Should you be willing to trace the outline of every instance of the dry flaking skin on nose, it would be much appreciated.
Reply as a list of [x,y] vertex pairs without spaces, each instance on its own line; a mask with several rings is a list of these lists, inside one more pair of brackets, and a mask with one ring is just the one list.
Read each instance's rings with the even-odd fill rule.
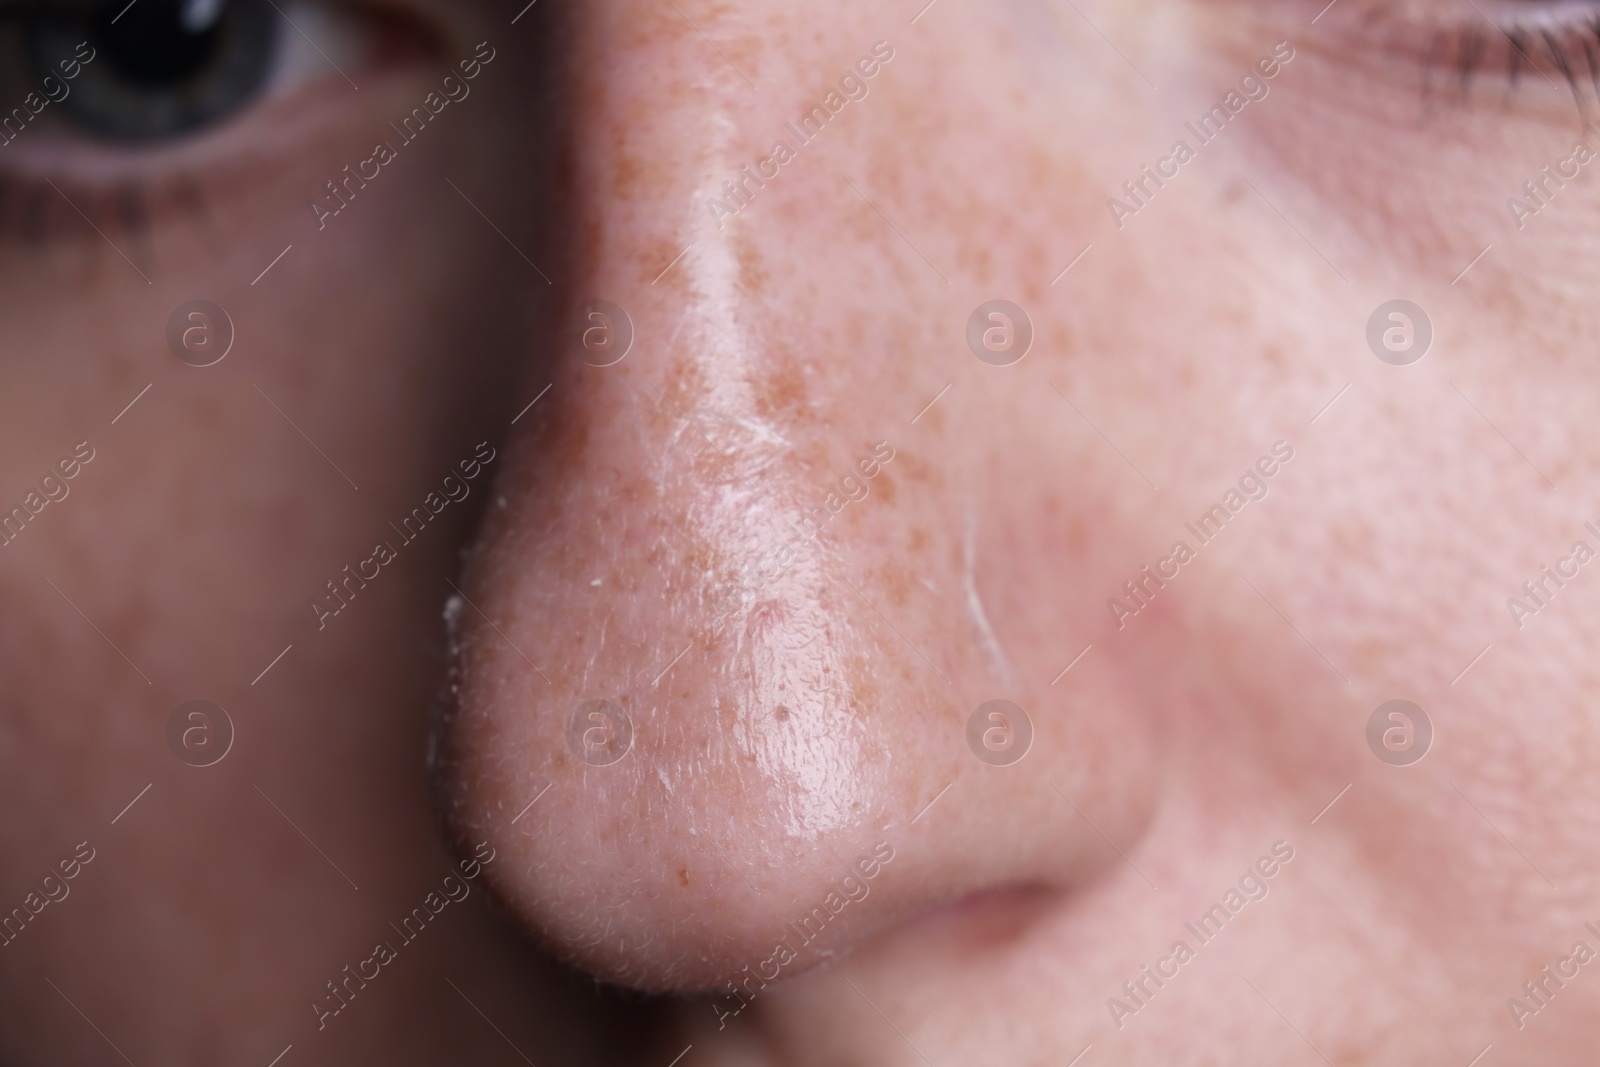
[[[504,640],[471,609],[455,607],[455,705],[439,747],[455,822],[509,835],[500,890],[511,908],[562,952],[615,981],[667,987],[720,981],[762,941],[792,896],[815,889],[872,845],[885,811],[899,808],[892,734],[884,729],[880,675],[909,669],[875,626],[862,626],[848,588],[829,571],[831,525],[874,502],[859,471],[883,469],[869,444],[835,467],[845,472],[802,492],[776,473],[740,481],[721,471],[720,456],[696,438],[671,440],[671,421],[640,414],[634,469],[653,469],[652,477],[630,477],[614,455],[579,454],[562,473],[538,476],[541,519],[531,531],[511,520],[513,544],[492,542],[475,567],[510,582],[473,599],[506,635]],[[611,700],[627,717],[632,743],[621,759],[596,767],[573,742],[568,720],[588,700]],[[538,653],[538,674],[504,641]],[[934,693],[918,694],[923,707],[937,707]]]
[[[628,4],[586,7],[572,59],[575,83],[565,219],[572,257],[558,285],[573,307],[601,298],[626,308],[636,330],[630,354],[604,369],[576,360],[555,328],[529,341],[531,393],[553,379],[550,395],[512,430],[495,488],[506,504],[489,510],[453,611],[451,693],[435,739],[435,776],[446,818],[458,838],[498,849],[490,885],[511,914],[557,953],[606,979],[649,989],[718,990],[772,958],[778,941],[819,904],[832,916],[781,971],[795,975],[924,910],[997,885],[1069,885],[1117,861],[1093,828],[1045,784],[1053,769],[1098,825],[1124,842],[1135,838],[1142,803],[1115,803],[1130,746],[1119,723],[1080,716],[1019,680],[1056,674],[997,610],[982,548],[963,546],[964,494],[993,481],[1000,464],[972,457],[939,412],[914,429],[904,421],[927,400],[918,359],[961,344],[939,275],[832,171],[832,153],[862,150],[869,190],[917,210],[906,162],[878,147],[889,124],[914,111],[920,92],[902,55],[798,158],[720,230],[705,212],[705,194],[770,145],[773,109],[683,28],[647,41],[627,29]],[[735,59],[785,101],[815,96],[814,72],[837,67],[806,13],[777,11],[764,48]],[[971,710],[998,697],[1031,707],[1038,729],[1029,758],[1004,769],[977,761],[965,740]],[[894,850],[865,895],[833,914],[828,896],[877,848]],[[841,11],[824,36],[868,47],[881,36],[862,13]],[[1020,440],[1009,455],[1061,456],[1054,442]],[[910,820],[948,786],[952,794],[915,827]],[[713,35],[731,8],[701,24]]]
[[[997,885],[1064,885],[1115,860],[1096,833],[1043,784],[1060,753],[1071,753],[1064,774],[1116,777],[1092,762],[1118,743],[1017,693],[1040,711],[1036,754],[997,776],[966,747],[967,717],[1002,684],[968,602],[979,580],[961,527],[949,532],[943,499],[928,494],[931,464],[883,439],[830,445],[826,426],[792,432],[766,463],[737,473],[710,441],[739,439],[727,411],[755,423],[758,372],[727,388],[712,380],[724,367],[679,374],[698,388],[640,389],[616,379],[546,416],[533,435],[506,446],[505,509],[492,515],[462,586],[471,603],[453,606],[451,709],[437,737],[437,778],[456,835],[493,844],[503,859],[488,876],[506,908],[556,952],[605,979],[649,989],[722,990],[750,967],[772,960],[786,929],[827,902],[861,857],[882,846],[896,857],[872,882],[871,892],[830,918],[780,967],[784,978],[843,955],[864,938],[927,908]],[[942,823],[911,827],[911,818],[952,782],[969,793],[937,811]],[[1074,783],[1073,792],[1114,833],[1126,816],[1095,805],[1099,783]],[[733,455],[748,465],[761,459],[759,424]],[[934,600],[910,573],[954,594]],[[749,406],[707,404],[718,390]],[[881,493],[896,476],[910,489]]]

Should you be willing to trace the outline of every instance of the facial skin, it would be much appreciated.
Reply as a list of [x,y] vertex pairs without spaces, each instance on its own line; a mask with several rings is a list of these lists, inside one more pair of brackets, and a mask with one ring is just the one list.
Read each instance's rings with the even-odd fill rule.
[[[1153,3],[712,6],[601,1],[509,11],[478,4],[346,11],[378,45],[160,151],[106,148],[43,118],[0,152],[0,172],[56,199],[9,192],[0,255],[0,504],[19,503],[81,441],[95,454],[0,552],[0,656],[9,692],[0,756],[5,908],[52,898],[0,951],[0,1061],[43,1062],[258,1063],[514,1062],[746,1064],[1377,1062],[1588,1062],[1600,985],[1584,953],[1600,950],[1591,665],[1600,585],[1572,561],[1575,540],[1600,548],[1592,365],[1600,188],[1585,165],[1520,215],[1506,203],[1597,136],[1581,42],[1558,54],[1534,34],[1513,91],[1505,41],[1468,5]],[[495,52],[470,85],[332,218],[307,205],[483,42]],[[172,309],[199,297],[226,308],[237,336],[220,363],[186,366],[165,344]],[[220,763],[188,766],[167,742],[173,709],[199,698],[226,708],[235,738]],[[972,309],[999,298],[1025,309],[1034,336],[1024,359],[996,366],[967,347]],[[1373,309],[1400,297],[1424,308],[1434,336],[1421,361],[1394,366],[1367,345]],[[985,762],[983,731],[1021,728],[973,711],[997,699],[1022,708],[1033,735],[1019,762]],[[397,927],[478,850],[493,857],[411,942]],[[383,942],[404,946],[337,1011],[328,986]],[[1400,766],[1418,723],[1372,715],[1393,698],[1420,705],[1433,729],[1426,758]],[[1186,129],[1233,89],[1249,99],[1208,144]],[[807,144],[787,127],[834,90],[839,106]],[[613,363],[620,320],[583,317],[596,299],[626,310],[633,344]],[[116,197],[136,172],[154,189],[138,226]],[[1226,524],[1204,539],[1188,528],[1220,502]],[[93,846],[62,895],[60,863]],[[428,524],[411,540],[396,527],[419,506]]]

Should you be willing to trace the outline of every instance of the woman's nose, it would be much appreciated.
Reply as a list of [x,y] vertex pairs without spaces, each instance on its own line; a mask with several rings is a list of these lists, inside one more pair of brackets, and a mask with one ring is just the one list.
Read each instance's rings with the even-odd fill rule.
[[[962,349],[966,312],[951,314],[951,287],[884,215],[884,206],[930,205],[921,153],[895,151],[949,48],[855,4],[734,8],[682,0],[667,4],[596,0],[564,17],[565,144],[552,152],[564,177],[556,313],[528,345],[525,396],[550,388],[513,426],[486,524],[451,608],[455,675],[435,754],[442,798],[457,831],[498,850],[487,872],[509,910],[558,953],[609,980],[651,989],[720,989],[760,968],[794,974],[915,913],[989,888],[1067,886],[1118,860],[1105,837],[1131,845],[1145,812],[1141,744],[1086,697],[1111,681],[1050,688],[1066,635],[1039,632],[1025,604],[1040,599],[1019,547],[1037,538],[990,504],[996,467],[941,415],[910,420],[927,397],[922,354]],[[1010,387],[972,379],[971,396],[991,388],[1003,423]]]

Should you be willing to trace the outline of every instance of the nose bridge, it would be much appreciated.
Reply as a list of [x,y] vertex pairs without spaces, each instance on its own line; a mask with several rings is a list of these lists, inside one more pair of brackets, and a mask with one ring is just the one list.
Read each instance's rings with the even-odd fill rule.
[[565,107],[568,148],[573,157],[570,232],[576,239],[574,273],[579,280],[617,285],[643,285],[658,299],[675,290],[662,274],[686,245],[722,235],[703,208],[695,210],[727,160],[734,158],[766,102],[731,59],[735,54],[752,70],[785,35],[777,15],[739,15],[724,7],[692,3],[647,4],[636,0],[600,0],[567,14],[563,37],[569,44],[559,106]]

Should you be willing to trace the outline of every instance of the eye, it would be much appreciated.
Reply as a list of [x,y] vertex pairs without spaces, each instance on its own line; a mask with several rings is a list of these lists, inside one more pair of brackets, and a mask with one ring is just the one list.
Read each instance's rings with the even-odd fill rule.
[[[84,9],[44,8],[24,15],[21,35],[32,80],[66,87],[59,116],[94,136],[122,141],[153,140],[188,133],[224,119],[257,97],[271,77],[283,29],[283,19],[267,0],[116,0],[109,5]],[[61,76],[76,67],[79,75],[68,84]]]

